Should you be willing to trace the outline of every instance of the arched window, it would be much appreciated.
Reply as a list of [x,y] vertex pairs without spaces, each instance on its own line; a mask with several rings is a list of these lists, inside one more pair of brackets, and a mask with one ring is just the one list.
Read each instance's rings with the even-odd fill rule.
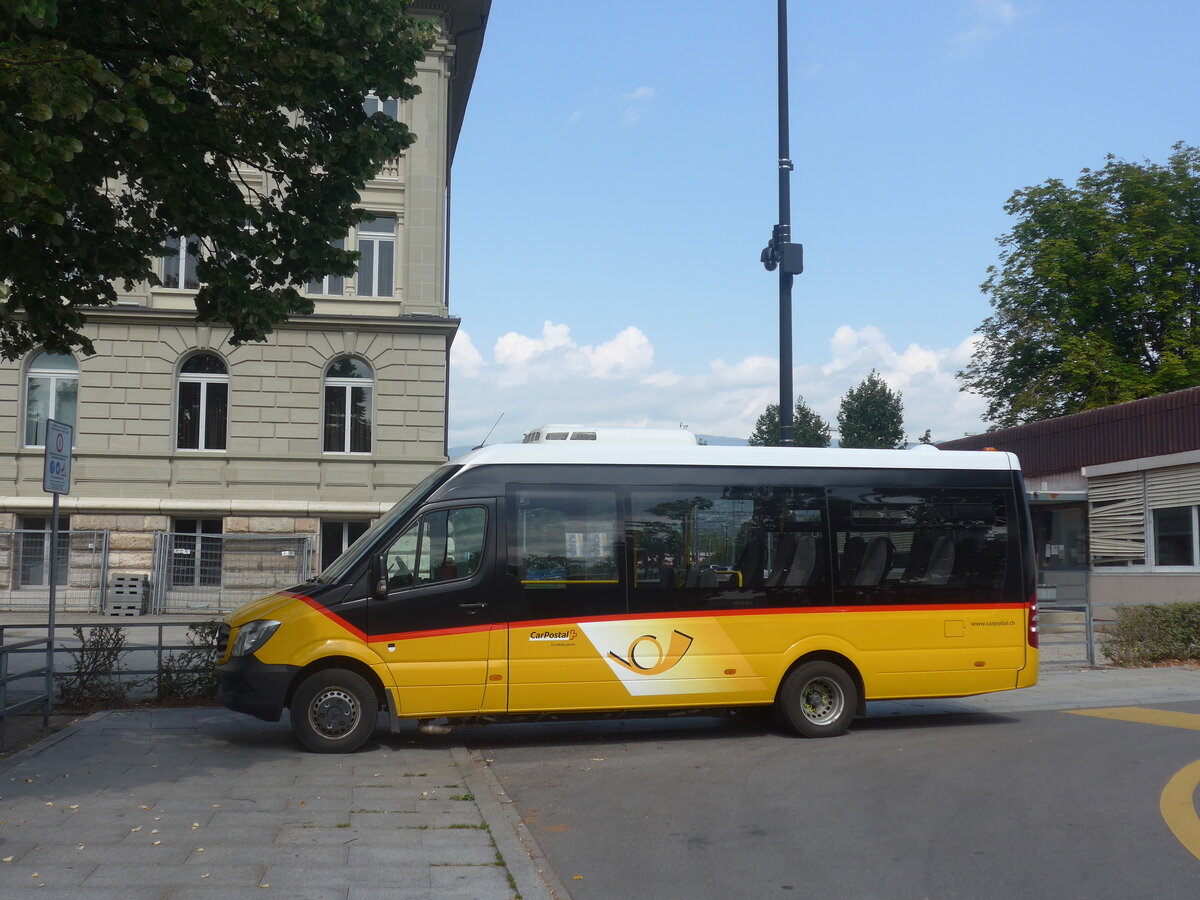
[[341,357],[333,362],[325,376],[324,390],[323,445],[324,452],[349,453],[369,453],[371,449],[371,417],[373,377],[370,367],[366,363],[351,357]]
[[177,448],[183,450],[226,450],[228,400],[228,373],[224,362],[213,353],[201,353],[189,357],[181,366],[178,384]]
[[78,386],[78,365],[70,354],[58,354],[42,351],[35,355],[30,362],[26,382],[25,429],[25,446],[44,446],[46,431],[46,420],[53,419],[75,427]]

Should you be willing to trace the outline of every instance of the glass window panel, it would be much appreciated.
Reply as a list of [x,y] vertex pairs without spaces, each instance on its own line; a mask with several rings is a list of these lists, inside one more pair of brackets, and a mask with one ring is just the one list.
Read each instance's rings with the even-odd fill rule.
[[350,389],[351,395],[351,427],[350,452],[371,452],[371,388],[355,386]]
[[227,368],[221,359],[213,354],[201,353],[187,359],[181,368],[181,374],[198,374],[221,375],[227,374]]
[[74,357],[67,354],[55,354],[43,351],[39,353],[31,360],[30,369],[37,370],[53,369],[62,372],[78,372],[78,366]]
[[346,445],[346,388],[341,386],[326,385],[324,394],[325,400],[325,416],[323,449],[328,452],[344,452]]
[[1155,564],[1161,566],[1195,566],[1194,550],[1193,517],[1192,507],[1177,507],[1153,510],[1153,520],[1155,547]]
[[184,257],[184,289],[198,289],[200,285],[197,273],[198,253],[194,242],[198,240],[195,236],[188,236],[188,244]]
[[55,379],[55,400],[52,418],[74,428],[76,419],[78,384],[78,379],[71,377],[60,377]]
[[369,380],[372,378],[372,372],[368,365],[362,361],[352,357],[341,357],[330,366],[327,374],[327,378],[349,378]]
[[200,407],[201,384],[197,382],[180,382],[179,387],[179,399],[177,441],[177,448],[182,449],[199,449],[201,416]]
[[378,246],[378,276],[376,284],[376,296],[387,297],[393,296],[393,267],[394,241],[379,241]]
[[53,381],[47,377],[28,377],[27,383],[25,429],[25,444],[29,446],[38,446],[43,444],[46,432],[45,421],[50,418],[51,393]]
[[180,242],[178,237],[171,236],[165,240],[165,251],[162,261],[162,274],[161,279],[163,287],[174,288],[180,287]]
[[358,294],[365,296],[374,296],[375,246],[375,241],[359,239],[359,249],[361,256],[359,263],[358,280]]
[[216,450],[224,450],[226,445],[226,427],[228,407],[228,384],[223,382],[211,382],[206,385],[205,432],[205,449]]

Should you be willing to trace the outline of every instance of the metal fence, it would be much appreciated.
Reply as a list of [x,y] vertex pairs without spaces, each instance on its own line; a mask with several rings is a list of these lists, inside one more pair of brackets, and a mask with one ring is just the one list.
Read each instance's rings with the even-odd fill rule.
[[[54,576],[57,609],[75,612],[98,612],[104,607],[107,578],[109,535],[107,531],[73,531],[60,532]],[[43,530],[0,530],[0,608],[11,611],[46,610],[48,606],[50,578],[50,533]]]
[[312,574],[314,545],[309,535],[256,535],[177,533],[161,532],[154,534],[149,613],[212,613],[228,611],[247,601],[306,580]]
[[[190,638],[191,629],[212,623],[115,621],[97,619],[80,623],[55,623],[53,646],[56,676],[69,678],[76,672],[78,662],[88,668],[87,650],[75,632],[78,628],[87,640],[97,626],[122,630],[127,638],[116,669],[99,675],[110,677],[120,688],[121,698],[113,697],[114,704],[164,696],[164,677],[193,675],[202,676],[211,672],[216,656],[215,644],[195,643]],[[44,727],[53,705],[58,702],[61,685],[47,684],[47,625],[0,625],[0,753],[4,750],[6,718],[31,708],[41,708]],[[190,652],[192,666],[183,667],[178,654]]]

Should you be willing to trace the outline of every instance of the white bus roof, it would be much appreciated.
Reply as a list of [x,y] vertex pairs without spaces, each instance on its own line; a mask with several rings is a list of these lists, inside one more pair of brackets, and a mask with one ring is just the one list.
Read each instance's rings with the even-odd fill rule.
[[556,441],[486,446],[459,457],[456,462],[466,467],[501,464],[584,464],[633,465],[898,469],[957,470],[1020,470],[1019,460],[1013,453],[992,451],[920,451],[727,446],[673,445]]

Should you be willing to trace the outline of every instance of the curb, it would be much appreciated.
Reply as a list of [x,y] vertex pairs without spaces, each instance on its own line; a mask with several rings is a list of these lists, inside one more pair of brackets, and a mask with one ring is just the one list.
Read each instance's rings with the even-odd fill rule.
[[545,856],[485,759],[478,753],[456,745],[450,749],[455,762],[461,769],[464,781],[473,795],[507,868],[515,883],[522,900],[570,900],[570,895],[559,881]]

